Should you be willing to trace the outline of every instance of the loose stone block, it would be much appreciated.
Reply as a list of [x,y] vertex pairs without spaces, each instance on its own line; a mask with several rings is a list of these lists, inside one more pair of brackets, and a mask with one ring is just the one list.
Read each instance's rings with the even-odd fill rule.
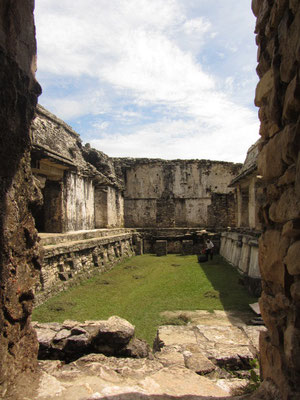
[[289,243],[289,239],[281,237],[280,232],[275,230],[269,230],[260,237],[259,241],[259,245],[260,249],[259,254],[259,263],[262,276],[266,281],[270,281],[275,282],[283,287],[284,285],[284,268],[283,259],[288,249]]
[[167,240],[156,240],[155,247],[155,252],[157,256],[166,256],[167,254]]
[[259,106],[263,105],[273,87],[274,83],[273,69],[271,68],[268,72],[264,74],[264,75],[258,84],[256,89],[255,102],[255,106]]
[[299,93],[300,91],[300,83],[299,79],[296,75],[295,77],[290,83],[287,89],[284,102],[283,114],[283,118],[287,120],[293,119],[299,115],[300,107]]
[[182,254],[185,255],[192,255],[193,253],[193,240],[183,240],[182,243]]
[[290,247],[288,251],[287,255],[284,260],[287,266],[288,272],[292,275],[296,275],[300,274],[300,241],[298,241],[294,243]]

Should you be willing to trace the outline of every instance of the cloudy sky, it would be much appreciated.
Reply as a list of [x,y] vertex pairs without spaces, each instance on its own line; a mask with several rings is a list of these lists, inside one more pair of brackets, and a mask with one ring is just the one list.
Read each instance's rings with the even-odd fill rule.
[[43,88],[43,93],[38,102],[71,125],[81,136],[83,141],[111,156],[148,157],[171,159],[208,159],[243,162],[249,146],[257,140],[259,126],[256,109],[253,104],[254,92],[258,80],[255,72],[256,62],[256,48],[254,34],[255,19],[251,11],[250,0],[149,0],[37,0],[35,13],[38,47],[38,79]]

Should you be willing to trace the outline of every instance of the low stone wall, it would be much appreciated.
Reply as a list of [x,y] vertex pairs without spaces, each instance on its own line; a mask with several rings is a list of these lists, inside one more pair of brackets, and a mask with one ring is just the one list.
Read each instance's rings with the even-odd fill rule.
[[[217,233],[209,232],[199,227],[197,228],[139,228],[135,230],[140,234],[143,244],[143,249],[144,253],[156,253],[156,241],[164,240],[167,241],[167,254],[200,254],[203,248],[205,247],[204,242],[208,237],[214,242],[214,253],[219,253],[220,243],[220,235]],[[189,243],[189,249],[187,252],[187,240]]]
[[44,259],[39,281],[35,289],[35,304],[38,305],[42,303],[47,299],[84,279],[112,268],[117,263],[123,259],[134,255],[135,253],[133,242],[137,242],[134,233],[129,230],[117,229],[119,230],[96,230],[84,232],[75,232],[63,235],[42,235],[42,240]]
[[258,238],[252,235],[238,232],[223,232],[221,235],[221,241],[220,254],[230,263],[237,268],[243,277],[245,283],[248,287],[251,293],[257,296],[260,296],[261,286],[260,282],[261,280],[258,261]]
[[200,254],[203,247],[205,239],[209,236],[214,243],[214,252],[218,253],[220,245],[220,235],[205,230],[184,228],[142,229],[113,228],[115,229],[98,229],[55,234],[51,233],[39,233],[40,240],[43,250],[43,262],[39,277],[39,281],[35,287],[35,306],[41,304],[49,298],[67,288],[75,285],[82,280],[87,279],[94,275],[110,269],[124,258],[145,253],[156,253],[156,242],[161,241],[166,242],[167,254]]

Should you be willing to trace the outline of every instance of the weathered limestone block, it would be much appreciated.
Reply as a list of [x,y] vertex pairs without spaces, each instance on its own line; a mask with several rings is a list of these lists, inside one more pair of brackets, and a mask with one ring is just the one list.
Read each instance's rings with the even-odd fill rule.
[[299,75],[298,77],[299,71],[298,73],[291,82],[290,82],[286,91],[284,102],[283,113],[283,118],[288,121],[292,120],[298,117],[300,110],[300,80]]
[[288,314],[288,310],[290,306],[290,303],[287,297],[285,297],[282,293],[278,292],[275,296],[267,295],[264,290],[259,301],[260,306],[261,314],[268,329],[271,342],[276,346],[280,346],[280,332],[283,327],[286,318]]
[[185,366],[189,369],[196,372],[196,373],[201,375],[205,375],[215,370],[216,366],[205,356],[198,350],[198,352],[193,352],[193,353],[187,350],[183,352]]
[[[38,305],[55,294],[69,287],[78,283],[83,279],[87,279],[106,270],[111,268],[115,265],[122,259],[126,257],[131,257],[134,253],[132,242],[132,233],[121,228],[116,231],[112,231],[112,236],[105,236],[101,230],[95,230],[90,233],[82,233],[58,235],[58,237],[51,235],[54,244],[48,244],[43,248],[44,252],[44,262],[40,274],[40,281],[35,287],[35,304]],[[44,236],[43,243],[49,243],[49,238]]]
[[271,343],[270,338],[267,332],[262,332],[260,338],[260,362],[262,374],[262,380],[272,379],[270,380],[272,381],[276,375],[276,385],[280,388],[284,388],[286,385],[285,377],[283,373],[283,368],[282,361],[280,353],[278,346],[275,346]]
[[[299,149],[299,145],[295,145],[295,141],[300,139],[297,139],[297,130],[296,125],[292,124],[287,125],[285,129],[278,133],[275,137],[271,138],[261,151],[258,157],[258,170],[260,175],[262,175],[264,180],[272,180],[270,179],[281,177],[286,168],[286,164],[292,164],[296,162]],[[268,168],[270,164],[273,168]]]
[[296,176],[296,169],[295,165],[291,165],[285,172],[283,176],[282,175],[278,181],[278,186],[284,186],[292,184],[295,180]]
[[300,241],[296,241],[290,246],[288,250],[287,255],[284,260],[285,263],[287,267],[289,274],[294,275],[300,275]]
[[269,210],[269,216],[272,221],[282,223],[282,224],[289,220],[297,219],[299,216],[300,202],[300,198],[295,192],[294,186],[291,186],[283,192],[279,200],[273,203],[272,204]]
[[118,317],[114,316],[105,321],[85,321],[84,323],[66,320],[63,324],[53,323],[34,323],[39,343],[39,359],[56,359],[70,361],[77,359],[85,354],[94,353],[99,353],[113,356],[141,358],[148,357],[151,352],[149,345],[145,342],[134,337],[134,326],[127,321]]
[[156,240],[155,245],[155,252],[157,256],[166,256],[167,254],[167,244],[168,244],[167,240]]
[[299,356],[300,352],[300,330],[296,328],[295,328],[293,324],[291,324],[286,330],[284,336],[284,349],[286,358],[289,365],[294,368],[300,369],[300,360]]
[[292,298],[294,299],[296,303],[300,303],[300,282],[297,282],[293,283],[290,290]]
[[297,70],[297,64],[295,63],[295,59],[299,58],[299,43],[300,32],[299,30],[300,14],[297,1],[296,0],[297,5],[290,1],[290,9],[292,9],[295,15],[294,21],[290,24],[289,12],[286,11],[286,13],[280,24],[279,29],[281,40],[279,44],[279,52],[281,56],[280,73],[280,77],[283,82],[288,83],[292,80]]
[[[207,378],[198,375],[183,366],[175,365],[165,369],[162,364],[155,360],[141,359],[128,359],[104,356],[96,354],[92,354],[83,357],[71,364],[58,366],[48,361],[40,364],[43,372],[41,382],[37,392],[34,397],[37,400],[48,398],[62,398],[76,400],[114,398],[120,400],[130,399],[135,400],[143,400],[161,398],[168,400],[179,397],[183,400],[198,398],[207,399],[228,397],[229,393]],[[73,385],[69,384],[70,379]]]
[[147,342],[143,340],[136,338],[132,338],[125,348],[120,351],[119,354],[120,357],[142,358],[144,358],[148,357],[151,353],[151,349]]
[[251,5],[253,13],[256,17],[258,16],[262,2],[259,0],[252,0],[252,4]]
[[299,237],[300,235],[300,219],[295,219],[297,220],[291,220],[286,223],[283,227],[282,232],[282,236],[291,237],[289,238]]
[[271,11],[269,20],[266,27],[266,34],[267,36],[271,36],[273,30],[278,27],[278,25],[282,18],[286,10],[288,3],[289,0],[275,0]]
[[274,282],[284,287],[284,268],[283,259],[287,252],[289,245],[289,240],[286,238],[282,238],[280,232],[275,230],[269,230],[263,233],[259,241],[260,250],[259,253],[259,262],[262,278],[268,281]]
[[262,78],[258,84],[256,89],[255,100],[255,105],[259,107],[265,104],[270,92],[272,91],[274,84],[274,77],[273,70],[272,67],[269,71],[264,74]]
[[0,72],[1,80],[0,103],[0,208],[1,219],[0,226],[0,336],[0,397],[5,398],[21,379],[19,375],[25,372],[30,373],[36,369],[37,342],[35,333],[31,327],[30,320],[34,297],[32,289],[41,265],[37,243],[37,234],[30,211],[39,202],[39,197],[33,181],[30,166],[30,127],[38,97],[42,89],[35,80],[36,56],[35,30],[33,16],[34,2],[30,0],[20,2],[2,1],[0,7]]
[[251,278],[260,278],[259,264],[258,261],[258,248],[257,243],[253,243],[250,247],[250,254],[249,265],[248,276]]
[[[209,360],[214,364],[222,367],[226,366],[230,368],[239,367],[247,365],[251,359],[257,356],[257,350],[254,351],[256,343],[250,339],[247,329],[240,329],[234,326],[224,326],[198,325],[196,326],[161,326],[158,330],[156,340],[154,345],[154,349],[162,351],[163,354],[155,353],[159,360],[166,359],[170,359],[171,353],[171,362],[182,362],[172,353],[175,351],[182,353],[186,363],[189,363],[188,358],[194,356],[190,361],[191,368],[196,367],[197,362],[200,373],[200,364],[203,368],[202,373],[213,367]],[[251,337],[253,337],[253,332],[251,332]]]
[[271,112],[270,105],[263,105],[264,106],[261,106],[258,115],[259,113],[259,118],[261,123],[259,133],[264,139],[270,137],[271,137],[279,131],[280,131],[280,125],[277,120],[277,117],[275,121],[271,114]]
[[258,12],[255,30],[255,33],[257,33],[263,28],[264,28],[268,20],[270,14],[271,8],[272,7],[268,4],[271,3],[267,0],[262,0],[260,6],[256,6],[257,2],[253,1],[255,11]]

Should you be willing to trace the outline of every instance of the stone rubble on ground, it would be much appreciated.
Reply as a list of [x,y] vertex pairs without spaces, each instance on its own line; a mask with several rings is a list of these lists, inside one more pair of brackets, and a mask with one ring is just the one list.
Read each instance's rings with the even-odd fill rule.
[[[145,343],[134,337],[134,327],[127,321],[118,317],[112,317],[105,321],[87,321],[83,323],[75,321],[66,321],[62,324],[54,323],[44,324],[34,323],[40,344],[40,354],[43,359],[39,361],[41,373],[38,393],[35,398],[39,400],[46,400],[54,398],[61,400],[71,400],[104,399],[110,396],[124,396],[129,393],[141,396],[152,395],[187,396],[213,396],[217,398],[227,397],[234,391],[247,385],[251,360],[257,357],[259,332],[266,329],[261,326],[247,326],[244,321],[232,314],[218,311],[211,313],[204,311],[190,312],[192,322],[185,326],[161,326],[158,330],[153,353]],[[61,359],[54,359],[58,354]],[[135,348],[141,344],[141,348]]]
[[84,355],[91,353],[101,353],[110,356],[114,356],[135,357],[139,358],[148,356],[150,352],[150,347],[146,342],[134,337],[134,326],[127,321],[117,316],[112,316],[106,321],[86,321],[83,323],[75,321],[67,320],[61,324],[57,323],[33,323],[36,331],[39,343],[39,359],[63,360],[68,362],[73,361]]

